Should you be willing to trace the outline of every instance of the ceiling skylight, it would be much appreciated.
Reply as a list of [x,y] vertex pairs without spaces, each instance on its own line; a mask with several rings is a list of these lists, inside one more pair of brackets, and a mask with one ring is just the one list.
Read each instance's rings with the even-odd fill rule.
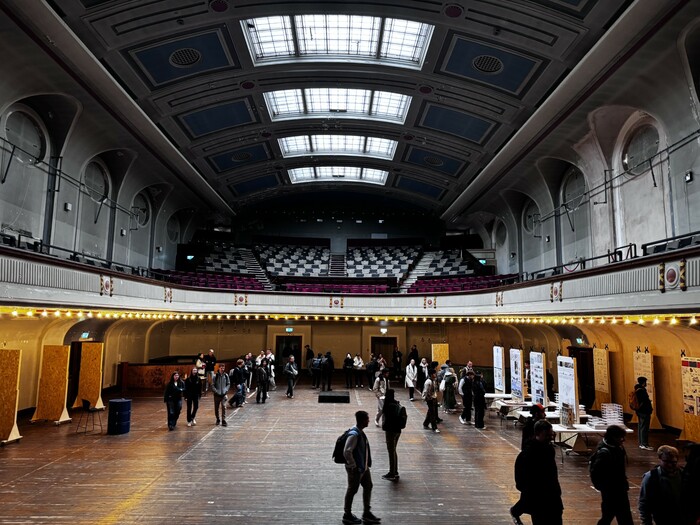
[[351,155],[391,160],[394,155],[397,145],[397,141],[382,138],[351,135],[306,135],[282,138],[278,140],[282,153],[284,157],[292,157],[310,155]]
[[368,16],[325,14],[308,15],[264,17],[242,20],[241,24],[255,65],[271,63],[302,61],[337,61],[372,62],[401,67],[421,69],[433,30],[432,25],[406,20]]
[[290,180],[293,184],[313,182],[327,182],[331,181],[340,182],[357,182],[381,185],[385,184],[388,176],[388,172],[383,170],[345,166],[321,166],[317,167],[307,167],[288,169]]
[[263,93],[267,107],[272,121],[303,118],[333,117],[338,118],[358,118],[385,121],[404,124],[412,97],[397,93],[359,89],[333,88],[308,88],[284,90]]

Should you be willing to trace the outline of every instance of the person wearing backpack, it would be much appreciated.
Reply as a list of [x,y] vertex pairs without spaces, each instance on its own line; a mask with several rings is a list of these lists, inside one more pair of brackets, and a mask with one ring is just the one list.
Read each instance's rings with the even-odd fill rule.
[[637,383],[634,388],[636,407],[634,409],[638,417],[638,444],[640,449],[654,451],[653,447],[649,446],[648,439],[651,415],[653,412],[652,404],[646,388],[648,378],[641,376],[637,378]]
[[332,391],[331,382],[332,384],[332,378],[335,367],[333,358],[331,352],[327,351],[321,362],[321,387],[322,391]]
[[407,417],[406,409],[395,399],[395,393],[394,389],[388,388],[385,394],[383,414],[382,428],[385,432],[387,450],[389,457],[389,472],[381,477],[383,479],[393,481],[399,481],[397,446],[402,430],[406,427]]
[[[344,500],[344,514],[341,522],[347,525],[377,524],[382,520],[371,512],[371,492],[373,487],[370,468],[372,464],[370,446],[364,430],[369,424],[369,414],[365,411],[357,411],[355,415],[356,425],[349,430],[344,449],[345,465],[348,480],[348,484]],[[352,505],[354,497],[361,485],[363,489],[363,515],[360,519],[352,513]]]
[[682,514],[683,505],[682,496],[682,470],[678,467],[679,453],[676,448],[667,445],[663,445],[658,448],[657,453],[659,460],[659,465],[644,474],[641,484],[638,505],[642,525],[678,525],[683,523]]
[[623,444],[625,440],[626,433],[624,429],[616,425],[612,425],[607,428],[604,436],[589,461],[589,472],[593,485],[601,494],[601,509],[602,515],[597,525],[610,525],[614,518],[619,525],[632,525],[633,523],[628,494],[629,484],[626,473],[626,454]]
[[321,374],[322,355],[319,351],[317,357],[313,358],[311,366],[312,380],[312,389],[316,389],[320,388]]

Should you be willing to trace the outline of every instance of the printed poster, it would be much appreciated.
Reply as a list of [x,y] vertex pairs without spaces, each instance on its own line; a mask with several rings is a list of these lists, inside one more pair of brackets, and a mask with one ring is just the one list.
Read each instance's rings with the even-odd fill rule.
[[500,346],[493,346],[493,361],[494,383],[495,392],[505,393],[504,372],[503,374],[504,362],[504,348]]
[[633,354],[633,362],[634,378],[635,384],[638,377],[647,377],[647,388],[648,394],[652,402],[652,406],[655,406],[654,397],[655,390],[654,387],[654,383],[652,359],[652,353],[640,351]]
[[559,404],[560,412],[564,405],[570,407],[573,412],[573,420],[578,423],[578,401],[576,385],[576,362],[574,358],[563,356],[557,356],[557,365],[559,392]]
[[546,393],[545,353],[537,352],[530,352],[529,356],[530,366],[530,383],[532,400],[534,404],[539,403],[546,407],[547,406]]
[[514,400],[524,400],[523,381],[523,361],[521,349],[510,348],[510,353],[511,388],[511,395]]
[[609,359],[608,350],[595,347],[593,351],[594,379],[595,387],[596,391],[604,393],[610,393],[609,378]]
[[687,414],[696,416],[700,415],[700,358],[684,357],[681,360],[682,367],[681,374],[683,393],[684,411]]

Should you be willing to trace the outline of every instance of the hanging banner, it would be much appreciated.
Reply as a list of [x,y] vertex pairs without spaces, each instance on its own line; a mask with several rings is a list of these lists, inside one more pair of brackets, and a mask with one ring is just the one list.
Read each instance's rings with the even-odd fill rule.
[[523,401],[524,397],[523,380],[523,362],[522,351],[519,349],[511,348],[509,353],[510,359],[511,385],[512,400]]
[[575,358],[563,356],[558,356],[557,359],[558,384],[559,388],[559,408],[562,418],[562,425],[564,425],[565,413],[571,413],[570,423],[578,423],[578,398],[576,374],[576,362]]
[[497,393],[505,393],[504,366],[504,348],[501,346],[493,346],[493,362],[494,388]]

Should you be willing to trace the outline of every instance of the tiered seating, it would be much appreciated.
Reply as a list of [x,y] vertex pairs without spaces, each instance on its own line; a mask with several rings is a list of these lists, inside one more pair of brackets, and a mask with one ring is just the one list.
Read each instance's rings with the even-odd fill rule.
[[256,244],[255,249],[258,254],[262,266],[270,276],[290,276],[313,277],[328,275],[330,255],[330,248],[326,246],[318,246],[283,244]]
[[429,264],[424,276],[462,276],[472,274],[474,272],[471,261],[463,259],[459,250],[455,249],[436,253],[433,259]]
[[203,262],[198,269],[208,272],[219,272],[239,274],[245,274],[250,273],[243,257],[239,250],[234,246],[227,244],[215,244],[213,249],[210,254],[205,256]]
[[167,272],[162,272],[167,280],[173,283],[189,286],[223,289],[240,290],[264,290],[264,285],[253,276],[227,273],[210,273],[198,272],[176,271],[171,271]]
[[388,282],[380,282],[383,280],[376,280],[373,282],[364,282],[360,280],[357,282],[339,282],[332,279],[320,279],[304,282],[287,282],[280,284],[281,289],[287,291],[309,293],[327,293],[350,294],[367,294],[386,293],[392,290]]
[[347,273],[348,277],[363,278],[383,278],[388,277],[402,280],[419,257],[420,249],[415,246],[356,246],[348,249],[346,256]]
[[502,274],[504,275],[486,276],[471,276],[449,277],[438,278],[424,277],[419,278],[407,291],[407,293],[424,293],[451,292],[475,290],[497,287],[502,285],[511,284],[517,280],[517,274]]

